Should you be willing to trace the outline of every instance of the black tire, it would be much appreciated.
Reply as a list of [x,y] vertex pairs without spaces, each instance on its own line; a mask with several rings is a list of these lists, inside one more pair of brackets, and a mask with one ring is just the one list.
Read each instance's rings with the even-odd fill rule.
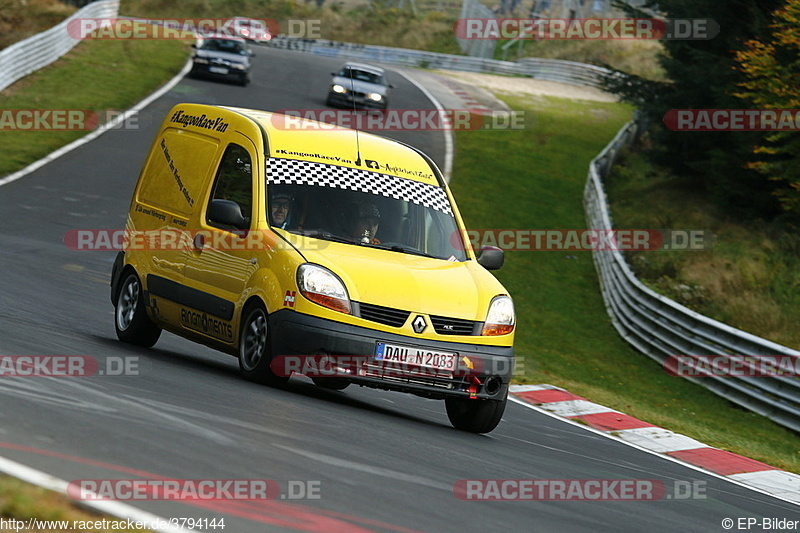
[[147,315],[144,298],[144,292],[140,281],[135,272],[130,270],[123,274],[119,290],[115,300],[115,328],[118,339],[124,342],[145,347],[152,347],[158,340],[162,330],[151,321]]
[[507,401],[507,396],[501,400],[484,400],[457,398],[449,398],[445,400],[447,415],[454,428],[465,431],[476,433],[487,433],[495,429],[502,417]]
[[350,385],[350,381],[344,378],[313,377],[312,380],[318,387],[323,388],[329,390],[340,391],[345,389]]
[[244,311],[240,329],[238,357],[240,369],[243,376],[250,381],[275,387],[283,385],[288,381],[289,377],[276,375],[272,370],[270,366],[273,357],[270,345],[267,314],[262,305],[251,305]]

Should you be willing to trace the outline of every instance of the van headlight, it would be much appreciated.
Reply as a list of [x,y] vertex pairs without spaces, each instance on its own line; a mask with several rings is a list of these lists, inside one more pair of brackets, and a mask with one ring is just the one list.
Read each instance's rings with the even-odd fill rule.
[[491,302],[483,328],[481,335],[488,336],[502,335],[510,333],[514,330],[515,320],[515,315],[513,302],[509,296],[497,296]]
[[341,94],[346,92],[345,88],[342,86],[337,84],[333,84],[335,85],[332,85],[331,90],[336,93],[340,93]]
[[194,57],[193,60],[194,63],[201,64],[209,64],[209,60],[204,58],[198,57]]
[[309,300],[330,309],[349,314],[351,313],[351,306],[347,291],[342,281],[330,270],[318,265],[308,263],[300,266],[297,272],[297,282],[301,293]]
[[383,97],[382,96],[381,94],[377,93],[369,93],[368,96],[369,99],[377,102],[381,101]]

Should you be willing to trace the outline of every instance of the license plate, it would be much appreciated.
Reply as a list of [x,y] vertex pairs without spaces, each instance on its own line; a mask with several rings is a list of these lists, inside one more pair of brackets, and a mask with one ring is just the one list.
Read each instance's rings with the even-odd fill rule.
[[445,371],[455,371],[458,355],[459,354],[451,352],[445,352],[423,348],[404,346],[378,342],[376,346],[375,359],[387,363],[392,363],[417,367],[421,367]]
[[213,73],[222,74],[228,74],[228,70],[227,68],[219,67],[215,67],[211,66],[213,67],[209,67],[209,71]]

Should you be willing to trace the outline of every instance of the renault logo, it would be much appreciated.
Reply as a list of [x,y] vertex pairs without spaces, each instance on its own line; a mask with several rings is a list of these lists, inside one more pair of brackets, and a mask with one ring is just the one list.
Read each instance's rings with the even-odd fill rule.
[[426,329],[427,325],[423,316],[417,315],[412,323],[413,330],[418,334],[422,333]]

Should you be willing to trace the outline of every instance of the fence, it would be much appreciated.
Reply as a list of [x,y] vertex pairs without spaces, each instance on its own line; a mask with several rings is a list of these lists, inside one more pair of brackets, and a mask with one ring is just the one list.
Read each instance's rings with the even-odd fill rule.
[[72,49],[80,41],[68,35],[67,26],[71,20],[78,18],[89,18],[116,17],[118,12],[119,0],[103,0],[88,5],[57,25],[47,30],[29,38],[11,45],[0,52],[0,90],[4,89],[25,76],[52,63]]
[[[619,251],[595,251],[593,256],[606,306],[614,326],[622,337],[640,351],[662,364],[678,355],[718,357],[740,366],[743,357],[766,361],[770,358],[786,358],[793,362],[793,369],[799,369],[800,353],[703,316],[647,288],[633,274]],[[707,377],[686,377],[692,381],[737,404],[769,418],[778,423],[800,433],[800,380],[794,375],[741,377],[716,375],[712,372]],[[601,179],[607,175],[621,149],[637,135],[638,126],[635,121],[623,127],[616,136],[591,163],[584,195],[587,228],[612,228]],[[722,368],[735,366],[725,363]]]
[[[457,38],[461,51],[470,56],[474,57],[491,59],[494,55],[495,45],[495,40],[463,39]],[[496,17],[495,13],[477,0],[463,0],[460,16],[461,19],[492,19]]]

